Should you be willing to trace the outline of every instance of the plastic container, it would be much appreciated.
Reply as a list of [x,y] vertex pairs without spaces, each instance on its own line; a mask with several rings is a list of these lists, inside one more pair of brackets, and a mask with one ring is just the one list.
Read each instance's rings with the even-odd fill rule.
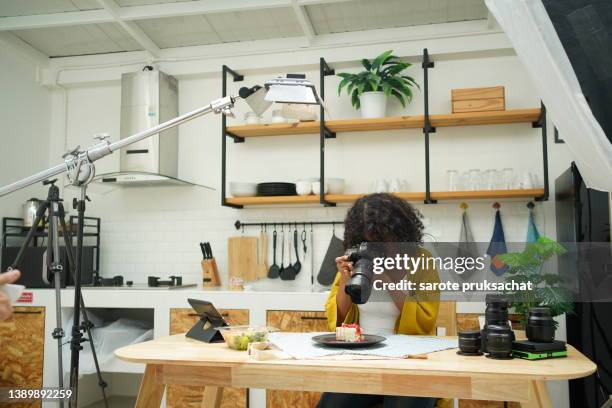
[[243,325],[239,326],[232,326],[220,327],[219,330],[223,337],[227,346],[232,349],[243,351],[247,350],[250,343],[265,342],[268,340],[268,334],[274,330],[274,328],[258,326]]

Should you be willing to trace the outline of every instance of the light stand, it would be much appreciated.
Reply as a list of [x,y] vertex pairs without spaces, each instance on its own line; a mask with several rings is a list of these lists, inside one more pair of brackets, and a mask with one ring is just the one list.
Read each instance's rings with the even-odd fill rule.
[[[108,136],[97,137],[98,143],[86,150],[80,150],[80,146],[65,154],[63,163],[14,183],[0,189],[0,197],[66,172],[70,184],[80,188],[80,197],[75,202],[75,208],[78,212],[77,243],[77,251],[75,267],[75,277],[74,320],[72,328],[71,351],[70,387],[74,392],[68,406],[76,406],[78,391],[79,353],[82,348],[81,343],[88,340],[83,339],[83,332],[89,325],[84,313],[85,326],[80,324],[80,313],[85,311],[81,290],[82,257],[83,241],[84,217],[86,206],[86,192],[87,186],[95,176],[94,162],[120,149],[208,113],[222,114],[232,116],[232,109],[236,100],[244,99],[258,115],[262,113],[274,102],[285,103],[320,104],[314,85],[301,77],[289,76],[285,78],[277,78],[265,83],[263,87],[242,88],[239,96],[227,96],[216,100],[205,106],[113,143],[108,142]],[[57,293],[58,316],[61,315],[58,286]],[[105,384],[99,375],[100,384],[103,391]],[[97,358],[93,353],[98,373]],[[60,372],[60,387],[62,384],[62,372]],[[59,339],[60,355],[61,360],[61,339]],[[40,221],[37,216],[36,226]],[[93,351],[93,339],[91,342]]]
[[[65,333],[62,327],[61,306],[61,277],[64,267],[61,263],[59,244],[60,229],[63,237],[70,270],[76,272],[70,233],[66,227],[64,206],[59,194],[59,189],[55,184],[56,180],[47,180],[42,183],[49,186],[47,199],[43,201],[36,214],[35,220],[26,237],[13,264],[9,269],[17,269],[21,266],[25,253],[45,215],[48,211],[48,226],[46,260],[46,267],[43,273],[43,280],[48,283],[48,272],[53,276],[56,304],[56,327],[52,333],[52,337],[57,340],[58,350],[58,386],[63,389],[63,338]],[[90,329],[93,327],[88,318],[82,297],[79,297],[81,308],[75,308],[75,313],[83,313],[84,329],[87,331],[98,378],[98,383],[101,389],[106,408],[108,408],[108,404],[105,389],[108,385],[102,378]],[[64,407],[64,402],[60,399],[60,407]],[[86,340],[79,337],[79,344]]]

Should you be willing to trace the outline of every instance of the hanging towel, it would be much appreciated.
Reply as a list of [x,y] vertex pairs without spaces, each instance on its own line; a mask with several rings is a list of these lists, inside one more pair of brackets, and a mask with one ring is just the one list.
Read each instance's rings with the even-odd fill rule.
[[540,236],[539,232],[535,224],[533,207],[533,203],[529,203],[527,206],[529,209],[528,224],[526,242],[531,243],[536,242]]
[[487,252],[491,259],[490,269],[495,275],[500,276],[504,274],[509,267],[498,258],[498,255],[506,253],[507,250],[500,212],[498,207],[496,207],[495,221],[493,233]]
[[[461,218],[461,225],[457,251],[457,257],[475,258],[478,256],[478,252],[477,247],[474,240],[469,221],[469,218],[467,214],[467,205],[462,205],[463,212]],[[473,270],[467,272],[461,273],[455,272],[463,278],[467,278]]]

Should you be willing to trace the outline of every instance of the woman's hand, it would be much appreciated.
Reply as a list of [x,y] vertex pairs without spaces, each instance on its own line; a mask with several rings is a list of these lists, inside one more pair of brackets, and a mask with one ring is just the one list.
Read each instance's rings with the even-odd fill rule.
[[337,313],[337,325],[341,325],[344,321],[352,305],[352,302],[350,298],[345,292],[345,286],[351,275],[353,268],[353,263],[348,261],[348,256],[341,256],[335,259],[338,271],[341,275],[338,284],[338,290],[336,295]]
[[[4,292],[0,291],[0,321],[8,319],[12,314],[12,308],[11,304],[10,299]],[[10,284],[16,282],[20,276],[20,271],[15,270],[8,272],[0,274],[0,287],[5,284]]]
[[348,256],[344,255],[336,258],[335,261],[337,266],[337,270],[341,273],[341,282],[345,283],[350,277],[353,269],[353,263],[348,261]]

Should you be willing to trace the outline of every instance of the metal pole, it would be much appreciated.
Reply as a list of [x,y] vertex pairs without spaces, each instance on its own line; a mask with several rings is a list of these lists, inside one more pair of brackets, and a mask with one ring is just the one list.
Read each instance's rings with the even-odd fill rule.
[[436,201],[431,199],[430,165],[430,157],[429,134],[435,132],[435,128],[431,126],[429,115],[429,101],[428,78],[428,69],[433,67],[434,63],[429,58],[428,50],[425,48],[423,51],[423,58],[422,65],[424,76],[424,126],[423,130],[424,134],[425,150],[425,203],[428,204],[436,203]]
[[273,226],[302,225],[339,225],[343,224],[343,221],[297,221],[275,222],[261,222],[245,223],[237,220],[234,224],[235,228],[238,230],[245,227],[256,226],[260,227],[269,226]]
[[[63,268],[60,262],[58,215],[59,210],[57,201],[49,201],[49,220],[48,241],[47,252],[51,251],[52,256],[46,256],[52,262],[46,266],[52,271],[53,275],[55,291],[56,323],[56,328],[53,332],[53,337],[57,340],[58,354],[58,388],[64,389],[63,374],[63,350],[62,352],[64,332],[62,328],[61,288],[61,281]],[[50,191],[54,191],[58,188],[52,184]],[[64,408],[64,402],[60,399],[60,407]],[[59,199],[59,190],[57,190],[58,197],[53,197]]]
[[547,138],[547,114],[545,105],[542,102],[541,106],[542,112],[542,138],[543,160],[543,170],[544,196],[542,197],[542,201],[547,201],[549,198],[549,184],[548,161]]
[[74,277],[75,281],[74,294],[74,313],[72,330],[71,349],[70,387],[73,391],[73,396],[70,401],[69,406],[76,407],[78,402],[78,383],[79,361],[79,355],[82,348],[81,343],[83,342],[82,329],[80,322],[82,294],[81,289],[81,281],[83,262],[82,258],[83,248],[84,216],[86,208],[86,202],[87,198],[86,193],[87,189],[87,185],[80,186],[80,198],[76,203],[76,207],[78,214],[76,260],[76,265]]

